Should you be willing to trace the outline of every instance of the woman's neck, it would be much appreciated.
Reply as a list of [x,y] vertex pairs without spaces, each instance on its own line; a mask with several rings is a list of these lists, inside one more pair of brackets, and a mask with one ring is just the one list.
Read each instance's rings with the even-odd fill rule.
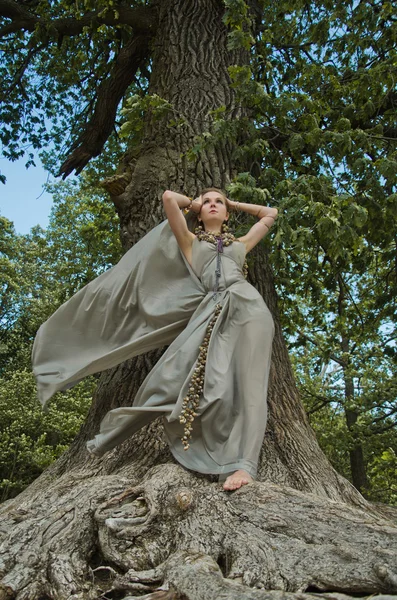
[[215,231],[208,229],[210,230],[205,230],[205,232],[210,234],[217,235],[221,235],[222,232],[218,230],[219,231]]

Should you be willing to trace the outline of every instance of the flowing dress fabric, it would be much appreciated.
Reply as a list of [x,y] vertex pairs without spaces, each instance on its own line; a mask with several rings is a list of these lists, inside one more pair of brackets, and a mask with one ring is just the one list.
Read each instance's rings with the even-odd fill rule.
[[59,308],[38,330],[33,347],[32,360],[40,402],[45,406],[54,393],[70,388],[86,376],[111,368],[132,357],[171,343],[184,328],[203,297],[205,290],[180,251],[168,222],[164,221],[154,228],[129,250],[115,266],[92,281]]
[[[238,469],[244,469],[255,478],[258,459],[266,425],[266,399],[274,325],[270,312],[258,291],[245,280],[242,269],[245,258],[245,245],[236,241],[221,252],[221,276],[217,297],[213,296],[217,250],[213,244],[195,239],[192,250],[192,267],[186,261],[166,220],[154,229],[129,251],[115,267],[92,282],[64,305],[40,328],[35,343],[33,358],[40,399],[44,403],[58,390],[70,387],[89,374],[112,367],[128,358],[166,344],[171,344],[143,382],[131,406],[110,410],[101,422],[100,433],[87,443],[88,450],[99,456],[112,449],[159,415],[163,415],[165,433],[173,455],[185,467],[199,472],[218,474],[222,477]],[[183,426],[179,421],[183,399],[186,395],[208,324],[218,302],[222,307],[210,338],[206,362],[204,386],[187,451],[182,448]]]
[[[225,475],[242,468],[255,477],[258,459],[266,426],[267,408],[266,399],[273,333],[273,322],[270,312],[258,291],[245,280],[242,270],[245,257],[245,244],[236,242],[226,247],[221,255],[221,279],[216,300],[212,297],[215,280],[216,247],[208,242],[199,242],[196,237],[193,243],[192,262],[193,271],[205,289],[201,300],[185,328],[169,347],[148,375],[138,391],[132,407],[123,407],[110,411],[102,421],[99,434],[86,445],[93,454],[101,455],[116,446],[160,414],[164,415],[164,427],[170,448],[176,459],[187,468],[203,473]],[[200,399],[198,413],[193,423],[193,430],[189,449],[185,451],[182,444],[183,428],[179,421],[183,399],[186,395],[208,324],[218,302],[223,306],[212,332],[208,348],[203,394]]]

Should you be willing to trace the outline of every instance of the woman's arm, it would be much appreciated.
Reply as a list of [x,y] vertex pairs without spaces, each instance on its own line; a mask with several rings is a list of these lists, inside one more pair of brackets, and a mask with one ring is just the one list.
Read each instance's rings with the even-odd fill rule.
[[190,246],[195,236],[188,229],[186,221],[180,209],[185,208],[191,205],[192,209],[199,213],[200,207],[201,206],[198,201],[191,201],[191,199],[181,194],[168,190],[164,192],[162,197],[164,208],[169,224],[175,236],[179,246],[184,251]]
[[247,234],[238,240],[245,243],[247,253],[262,239],[266,236],[277,217],[278,210],[275,208],[245,203],[236,202],[228,200],[230,206],[235,210],[241,211],[258,217],[259,221],[254,225],[251,228]]

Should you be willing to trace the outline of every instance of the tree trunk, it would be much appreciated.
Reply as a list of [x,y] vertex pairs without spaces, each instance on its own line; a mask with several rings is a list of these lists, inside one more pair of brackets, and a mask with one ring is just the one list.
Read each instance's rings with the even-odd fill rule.
[[[395,545],[397,529],[366,503],[357,491],[334,471],[319,448],[299,400],[279,323],[275,290],[264,246],[260,243],[252,253],[250,280],[260,290],[273,314],[276,324],[269,396],[270,420],[261,455],[258,481],[231,494],[226,494],[213,478],[186,471],[174,461],[168,449],[159,422],[154,422],[99,460],[89,457],[84,443],[98,432],[100,420],[109,409],[132,403],[136,391],[161,352],[140,356],[102,375],[88,418],[70,449],[20,496],[4,505],[0,531],[3,542],[0,553],[1,597],[21,600],[117,598],[194,599],[308,597],[307,591],[328,591],[327,598],[338,598],[331,590],[356,595],[397,592]],[[186,127],[170,129],[164,119],[154,123],[147,120],[144,140],[134,160],[124,166],[116,180],[117,195],[113,197],[120,219],[123,242],[126,249],[163,218],[161,193],[168,188],[193,194],[205,185],[225,186],[236,172],[233,150],[226,142],[200,153],[195,163],[183,157],[196,135],[210,129],[208,111],[225,104],[227,118],[234,119],[241,113],[229,84],[227,66],[248,60],[244,52],[231,54],[227,49],[226,31],[222,22],[223,3],[218,0],[162,0],[159,6],[150,91],[168,100],[186,121]]]
[[[357,490],[363,493],[368,490],[369,486],[364,459],[363,447],[355,431],[355,426],[358,420],[359,412],[351,407],[355,398],[353,378],[349,372],[350,364],[350,348],[348,332],[344,329],[341,334],[341,340],[340,345],[344,362],[343,371],[344,384],[345,406],[345,417],[348,429],[354,441],[354,445],[349,451],[350,465],[353,484]],[[338,307],[338,313],[342,320],[345,318],[345,285],[340,275],[338,281],[339,286]]]
[[[369,482],[367,476],[362,445],[357,439],[353,448],[349,450],[350,464],[353,484],[359,491],[365,495],[366,490],[369,488]],[[345,414],[347,426],[352,435],[354,436],[354,427],[358,420],[359,413],[356,411],[346,409]]]

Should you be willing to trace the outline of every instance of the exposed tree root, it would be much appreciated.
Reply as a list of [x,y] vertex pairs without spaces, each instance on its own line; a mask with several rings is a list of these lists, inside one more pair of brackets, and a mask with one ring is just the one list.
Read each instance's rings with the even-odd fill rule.
[[3,511],[1,526],[0,570],[2,575],[0,598],[20,600],[118,598],[185,598],[189,600],[283,598],[291,596],[302,599],[319,595],[338,600],[345,596],[397,593],[397,528],[381,516],[342,503],[273,484],[256,482],[231,493],[224,492],[221,486],[190,474],[177,465],[168,464],[153,468],[141,484],[133,487],[127,474],[93,477],[66,475],[33,499],[20,505],[11,503]]

